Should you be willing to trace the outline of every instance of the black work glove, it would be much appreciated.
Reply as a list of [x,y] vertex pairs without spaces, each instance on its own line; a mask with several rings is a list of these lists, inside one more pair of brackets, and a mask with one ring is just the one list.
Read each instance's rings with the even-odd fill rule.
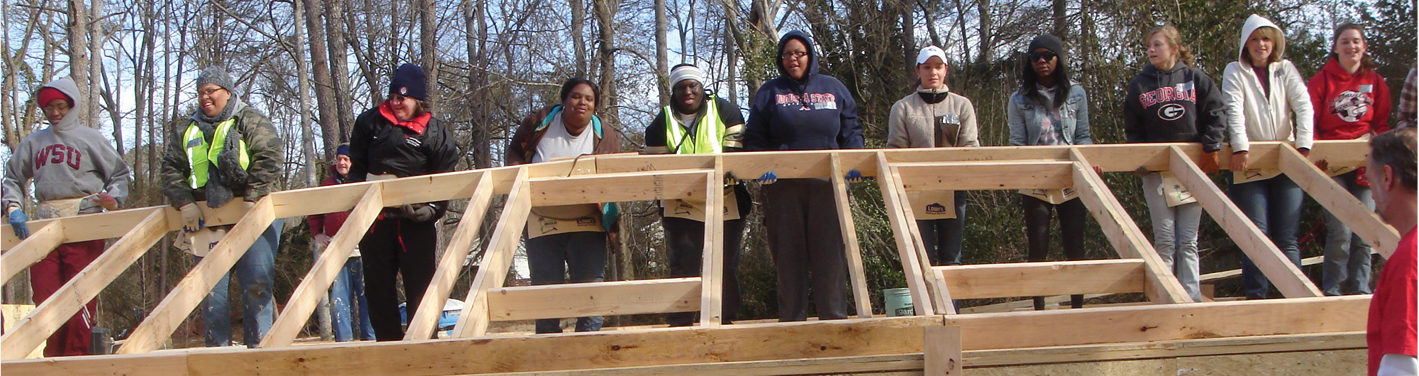
[[418,203],[416,204],[406,204],[401,206],[401,217],[414,222],[427,222],[433,220],[437,214],[437,210],[432,204],[426,203]]

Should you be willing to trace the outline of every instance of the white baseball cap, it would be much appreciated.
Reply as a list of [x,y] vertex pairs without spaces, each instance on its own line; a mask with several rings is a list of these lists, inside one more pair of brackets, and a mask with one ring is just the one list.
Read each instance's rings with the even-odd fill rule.
[[916,59],[916,64],[920,65],[928,61],[932,57],[939,57],[943,63],[948,62],[943,50],[936,46],[932,45],[921,49]]

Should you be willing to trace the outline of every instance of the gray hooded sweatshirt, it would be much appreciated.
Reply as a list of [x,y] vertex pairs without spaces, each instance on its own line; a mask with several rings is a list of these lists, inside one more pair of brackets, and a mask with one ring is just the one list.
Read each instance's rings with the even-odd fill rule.
[[[5,207],[18,206],[28,190],[24,188],[28,180],[33,179],[35,184],[34,192],[37,199],[43,201],[83,197],[102,192],[111,195],[121,204],[127,197],[130,180],[130,169],[110,143],[98,130],[79,125],[80,109],[84,106],[77,87],[70,78],[62,78],[44,86],[59,90],[73,101],[73,109],[60,121],[29,135],[14,149],[10,159],[5,166],[3,181],[3,202]],[[80,213],[95,213],[103,210],[92,198],[84,200],[80,206]]]

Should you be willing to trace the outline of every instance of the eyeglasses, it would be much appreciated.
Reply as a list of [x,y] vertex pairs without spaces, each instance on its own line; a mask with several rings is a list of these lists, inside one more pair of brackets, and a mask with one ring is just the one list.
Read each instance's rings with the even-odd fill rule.
[[1048,61],[1055,59],[1057,55],[1053,52],[1049,51],[1033,51],[1028,54],[1028,58],[1031,62],[1042,59]]
[[792,52],[786,52],[782,55],[782,59],[787,60],[791,60],[800,58],[810,55],[804,51],[794,51]]
[[218,87],[219,88],[215,88],[206,90],[198,90],[198,95],[201,96],[211,97],[214,93],[225,89]]

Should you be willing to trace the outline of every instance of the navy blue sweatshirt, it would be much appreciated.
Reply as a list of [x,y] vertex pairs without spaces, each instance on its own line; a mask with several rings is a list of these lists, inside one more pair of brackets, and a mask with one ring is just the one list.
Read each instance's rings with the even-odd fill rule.
[[1163,71],[1150,64],[1129,83],[1124,105],[1125,129],[1128,143],[1167,142],[1200,142],[1207,153],[1221,149],[1227,114],[1221,92],[1213,80],[1200,70],[1178,62],[1171,70]]
[[751,102],[743,143],[745,150],[753,151],[766,150],[809,150],[863,148],[864,142],[855,102],[847,88],[835,78],[818,73],[818,59],[811,39],[801,31],[792,31],[783,36],[778,44],[778,57],[782,55],[786,43],[793,39],[800,40],[808,49],[809,65],[804,80],[796,80],[789,75],[781,59],[776,59],[780,77],[768,81],[759,88]]

